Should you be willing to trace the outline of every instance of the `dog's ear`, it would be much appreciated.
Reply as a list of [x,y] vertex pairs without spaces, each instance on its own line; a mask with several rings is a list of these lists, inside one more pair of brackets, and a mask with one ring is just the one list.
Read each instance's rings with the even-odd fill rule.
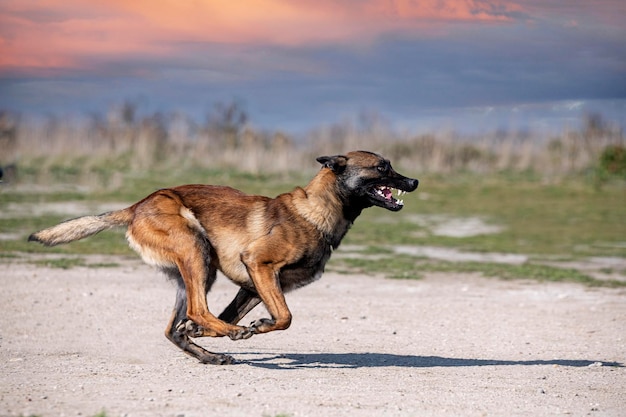
[[318,162],[322,164],[324,168],[330,168],[333,172],[337,174],[341,173],[345,169],[347,161],[347,157],[342,155],[336,155],[334,156],[321,156],[316,159]]

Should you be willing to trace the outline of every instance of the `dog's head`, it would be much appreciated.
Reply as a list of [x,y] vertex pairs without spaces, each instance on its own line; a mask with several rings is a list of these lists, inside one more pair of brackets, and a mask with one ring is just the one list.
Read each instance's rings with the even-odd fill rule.
[[323,156],[316,159],[325,167],[333,171],[337,178],[341,192],[345,194],[350,201],[354,201],[364,208],[374,205],[393,211],[397,211],[403,208],[404,202],[393,195],[394,191],[400,196],[406,192],[413,192],[418,186],[419,180],[402,176],[395,171],[388,160],[377,154],[365,151],[354,151],[345,155]]

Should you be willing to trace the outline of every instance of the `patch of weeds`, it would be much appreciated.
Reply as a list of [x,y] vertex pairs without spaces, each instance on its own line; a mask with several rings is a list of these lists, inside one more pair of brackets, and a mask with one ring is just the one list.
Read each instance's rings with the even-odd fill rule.
[[365,255],[369,254],[382,255],[392,255],[394,252],[393,248],[389,247],[373,246],[367,246],[358,251],[358,252]]
[[81,166],[75,163],[70,164],[66,163],[55,163],[49,167],[49,171],[53,178],[61,182],[72,182],[77,180],[81,174],[82,170]]
[[626,287],[626,282],[615,280],[598,280],[575,269],[528,263],[517,265],[483,262],[426,262],[417,266],[424,271],[439,272],[476,272],[488,277],[494,277],[506,280],[525,279],[534,280],[542,282],[570,282],[593,286],[616,287]]
[[75,267],[102,268],[108,268],[117,267],[121,264],[114,262],[106,262],[86,263],[84,259],[80,258],[59,258],[55,259],[34,260],[30,263],[40,266],[52,268],[69,269]]
[[68,269],[79,266],[86,266],[84,259],[78,258],[59,258],[57,259],[33,260],[35,261],[30,262],[36,265],[51,268]]
[[437,261],[406,255],[396,255],[379,259],[369,259],[365,257],[353,257],[339,258],[331,261],[332,270],[342,273],[360,273],[370,275],[382,275],[387,278],[396,279],[422,279],[425,272],[470,273],[478,273],[488,277],[492,277],[507,280],[533,280],[541,282],[566,282],[577,283],[590,286],[613,287],[626,287],[626,282],[615,280],[600,280],[592,277],[578,270],[570,268],[563,268],[526,262],[520,265],[488,262],[465,262]]
[[121,265],[119,263],[113,262],[99,262],[95,263],[90,263],[85,265],[86,267],[91,268],[113,268],[118,267]]
[[397,256],[373,259],[365,257],[352,257],[340,258],[335,261],[331,261],[333,268],[343,269],[344,272],[359,273],[363,273],[369,275],[374,275],[381,274],[389,278],[414,279],[419,279],[423,277],[416,266],[420,258],[402,255],[395,255]]
[[412,271],[404,271],[390,272],[386,274],[386,278],[393,279],[423,279],[424,275],[414,270]]
[[580,257],[572,255],[568,255],[562,254],[564,255],[534,255],[528,256],[529,261],[540,264],[547,262],[574,262],[580,260]]
[[605,147],[600,155],[598,162],[598,165],[595,170],[595,186],[599,188],[610,181],[613,178],[626,179],[626,146],[613,144]]

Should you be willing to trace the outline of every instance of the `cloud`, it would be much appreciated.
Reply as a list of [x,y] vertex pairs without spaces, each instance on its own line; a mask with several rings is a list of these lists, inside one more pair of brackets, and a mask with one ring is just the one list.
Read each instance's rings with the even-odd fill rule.
[[203,111],[216,102],[240,98],[246,101],[251,115],[277,124],[314,118],[327,120],[364,109],[375,109],[410,120],[418,115],[450,108],[490,109],[489,118],[503,117],[500,109],[523,108],[524,103],[571,102],[625,97],[626,37],[626,3],[615,0],[548,2],[541,0],[492,1],[486,0],[297,0],[196,1],[98,0],[3,0],[0,9],[0,107],[19,110],[76,111],[142,97],[161,110],[183,107],[187,111]]
[[279,0],[254,0],[228,2],[209,0],[191,2],[181,1],[114,0],[106,1],[52,0],[44,2],[29,0],[3,1],[0,17],[0,46],[3,52],[0,58],[0,73],[22,72],[37,76],[55,76],[55,69],[82,68],[97,71],[88,64],[92,57],[119,59],[140,56],[158,57],[173,55],[182,43],[210,43],[232,45],[257,45],[306,46],[324,44],[366,44],[386,33],[397,31],[427,35],[444,22],[499,22],[507,19],[506,14],[519,8],[507,2],[456,0],[396,0],[382,1],[378,0],[337,2],[332,0],[306,0],[295,2]]

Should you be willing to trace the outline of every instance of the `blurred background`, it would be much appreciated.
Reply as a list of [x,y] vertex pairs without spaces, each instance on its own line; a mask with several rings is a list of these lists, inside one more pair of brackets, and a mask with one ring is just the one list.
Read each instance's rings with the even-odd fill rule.
[[565,129],[559,134],[544,136],[541,132],[497,130],[482,134],[463,134],[453,131],[438,131],[418,133],[396,130],[376,113],[361,114],[357,119],[323,125],[298,136],[282,130],[257,129],[248,123],[250,115],[235,102],[217,105],[203,122],[198,122],[181,113],[156,113],[139,117],[136,104],[126,102],[103,114],[95,114],[83,120],[67,117],[49,116],[37,121],[7,111],[0,113],[0,145],[5,182],[13,183],[17,181],[47,184],[66,182],[93,187],[118,187],[124,172],[167,171],[176,174],[197,169],[237,171],[252,174],[269,173],[273,174],[314,173],[318,168],[314,157],[360,149],[376,151],[391,159],[397,169],[415,174],[516,174],[551,181],[578,176],[588,180],[604,182],[612,178],[626,178],[626,159],[623,128],[606,120],[599,114],[584,115],[578,129]]
[[[391,159],[396,170],[421,179],[419,192],[406,198],[407,206],[396,218],[380,211],[364,215],[346,241],[354,245],[375,245],[380,255],[383,244],[446,247],[475,252],[503,252],[523,254],[522,262],[589,257],[618,257],[617,264],[601,264],[595,277],[613,279],[625,276],[626,240],[626,154],[623,128],[626,122],[626,3],[616,0],[551,2],[535,1],[396,0],[304,1],[253,0],[240,2],[55,1],[7,0],[0,2],[0,164],[4,176],[0,189],[0,242],[6,252],[39,250],[22,241],[35,228],[102,208],[105,202],[123,206],[161,187],[193,182],[230,184],[251,193],[275,194],[305,183],[319,168],[314,157],[360,149],[376,151]],[[119,245],[78,244],[83,252],[124,253],[122,238]],[[398,275],[411,274],[423,251],[413,255]]]
[[76,171],[79,182],[115,159],[114,169],[145,169],[157,164],[228,168],[252,172],[285,172],[310,167],[311,156],[365,148],[385,153],[399,166],[417,172],[533,172],[550,177],[581,172],[597,166],[603,152],[621,153],[626,110],[626,6],[618,0],[552,2],[524,1],[407,0],[301,1],[257,0],[225,4],[217,1],[178,2],[66,1],[8,1],[0,2],[0,159],[9,179],[18,171],[31,180],[53,180],[57,171]]

